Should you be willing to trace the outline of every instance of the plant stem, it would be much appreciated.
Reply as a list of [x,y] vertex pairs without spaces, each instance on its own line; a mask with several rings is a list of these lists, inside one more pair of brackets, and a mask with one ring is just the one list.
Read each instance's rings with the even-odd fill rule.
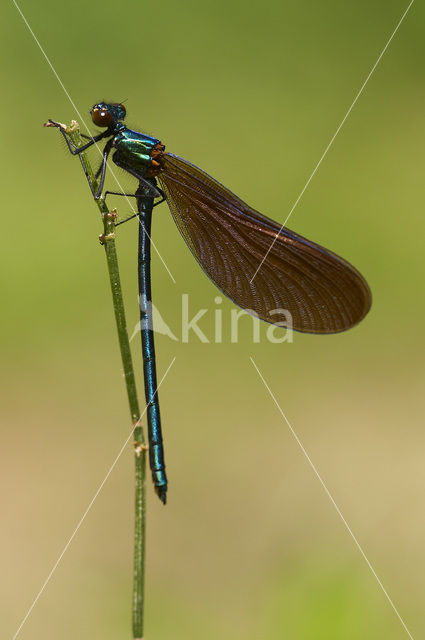
[[[146,465],[146,446],[142,427],[139,423],[140,413],[131,353],[126,324],[125,312],[119,273],[118,261],[115,240],[115,227],[116,211],[109,212],[103,198],[95,201],[102,215],[104,226],[104,232],[99,238],[105,249],[121,356],[134,434],[135,468],[135,510],[133,596],[132,615],[133,638],[139,640],[143,638],[144,607],[145,532],[146,528],[146,485],[145,481]],[[82,145],[78,124],[74,120],[66,130],[71,140],[77,147]],[[97,182],[86,152],[80,154],[81,161],[95,189],[97,188]]]

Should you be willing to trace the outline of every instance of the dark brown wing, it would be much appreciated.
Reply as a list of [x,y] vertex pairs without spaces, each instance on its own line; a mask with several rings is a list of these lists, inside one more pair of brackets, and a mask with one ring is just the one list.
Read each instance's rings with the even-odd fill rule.
[[[267,322],[288,324],[288,310],[292,317],[292,326],[296,331],[316,333],[331,333],[343,331],[358,323],[367,313],[371,304],[371,293],[365,280],[355,268],[335,254],[293,232],[255,211],[212,177],[182,158],[167,153],[162,156],[162,168],[158,177],[164,189],[172,215],[184,239],[198,262],[208,276],[223,293],[239,306],[254,313]],[[267,257],[256,274],[257,269],[268,251]]]

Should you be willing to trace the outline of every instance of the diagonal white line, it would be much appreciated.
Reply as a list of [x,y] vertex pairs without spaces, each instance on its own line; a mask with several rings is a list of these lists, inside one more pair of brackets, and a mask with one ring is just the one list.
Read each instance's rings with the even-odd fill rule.
[[367,557],[361,546],[347,522],[322,478],[292,426],[288,419],[281,408],[277,400],[252,357],[250,359],[259,376],[291,432],[293,436],[321,485],[338,514],[344,525],[369,568],[403,627],[411,640],[414,638],[409,631],[405,623],[394,604],[384,586]]
[[309,185],[333,143],[358,100],[371,77],[394,37],[411,7],[414,1],[415,0],[411,0],[407,8],[400,19],[391,35],[369,73],[352,103],[331,139],[303,188],[298,196],[284,222],[280,228],[267,251],[256,270],[250,281],[251,284],[273,247],[282,230],[286,225],[289,219]]
[[[23,619],[13,637],[12,640],[16,639],[35,606],[51,579],[55,571],[69,547],[97,498],[100,493],[126,447],[133,435],[134,429],[138,426],[148,407],[146,406],[144,410],[128,436],[95,493],[63,549],[44,582],[42,586]],[[154,397],[177,358],[174,357],[160,381],[153,396]]]
[[[145,229],[144,228],[144,232],[147,236],[154,249],[163,265],[168,273],[174,285],[175,283],[176,285],[176,281],[158,249],[151,236],[149,236],[149,235]],[[137,215],[137,219],[140,226],[143,223]],[[135,211],[136,215],[138,214]]]
[[[67,97],[87,131],[90,133],[89,128],[87,124],[70,95],[46,53],[16,1],[17,0],[12,0],[12,1],[36,43],[49,66]],[[153,247],[174,284],[176,284],[176,281],[160,253],[154,242],[149,238]],[[125,194],[124,190],[116,175],[109,164],[107,167],[121,191],[124,196]],[[135,215],[137,213],[134,208],[132,203],[129,198],[125,196],[128,204]],[[103,155],[102,151],[97,143],[93,146],[95,146],[101,156]]]

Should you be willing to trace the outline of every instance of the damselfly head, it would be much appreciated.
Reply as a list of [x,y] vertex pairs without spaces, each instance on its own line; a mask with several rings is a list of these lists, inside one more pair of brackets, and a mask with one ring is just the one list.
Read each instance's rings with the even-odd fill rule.
[[109,103],[101,102],[94,105],[90,111],[93,123],[97,126],[102,127],[108,127],[119,121],[124,120],[126,113],[125,107],[120,103]]

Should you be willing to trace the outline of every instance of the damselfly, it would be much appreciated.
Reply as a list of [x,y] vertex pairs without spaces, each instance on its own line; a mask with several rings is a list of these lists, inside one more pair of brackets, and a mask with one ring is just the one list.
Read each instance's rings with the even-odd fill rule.
[[[357,324],[367,313],[371,304],[371,293],[365,280],[355,268],[336,254],[280,225],[250,207],[219,182],[191,163],[166,151],[160,140],[130,129],[123,123],[127,112],[122,104],[101,102],[93,106],[91,113],[93,123],[105,130],[77,149],[71,142],[60,124],[51,120],[50,126],[58,126],[72,154],[79,154],[105,138],[102,161],[95,177],[100,180],[96,190],[86,173],[95,200],[110,194],[136,197],[139,222],[139,242],[138,265],[142,347],[147,410],[150,465],[154,484],[160,498],[165,504],[167,490],[157,385],[152,317],[150,263],[150,238],[153,207],[165,200],[181,234],[199,265],[218,288],[237,305],[269,323],[287,326],[289,316],[292,328],[298,331],[322,334],[341,332]],[[112,161],[136,178],[139,186],[134,194],[126,194],[103,190],[108,156],[113,149]]]

